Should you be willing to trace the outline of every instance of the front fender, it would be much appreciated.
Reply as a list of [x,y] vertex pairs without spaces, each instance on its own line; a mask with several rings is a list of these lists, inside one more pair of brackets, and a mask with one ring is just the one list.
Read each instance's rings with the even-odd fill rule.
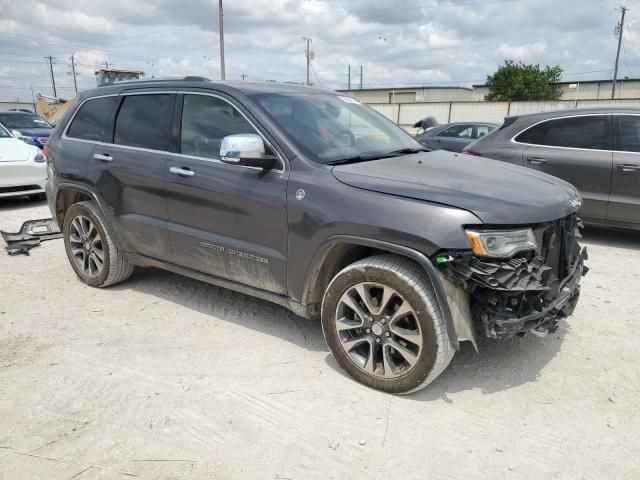
[[320,247],[314,256],[305,280],[303,293],[302,304],[307,304],[311,291],[317,280],[321,267],[329,254],[336,245],[345,244],[374,248],[394,253],[412,259],[420,265],[427,275],[432,285],[445,322],[446,329],[452,346],[455,350],[459,350],[459,342],[445,289],[437,270],[428,257],[419,251],[406,246],[375,239],[348,235],[335,235],[327,239]]

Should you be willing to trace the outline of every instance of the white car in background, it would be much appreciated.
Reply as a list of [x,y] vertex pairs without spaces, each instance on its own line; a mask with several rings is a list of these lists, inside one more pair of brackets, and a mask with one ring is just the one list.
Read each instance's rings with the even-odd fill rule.
[[27,195],[34,199],[40,199],[44,198],[47,177],[45,157],[40,149],[12,136],[6,128],[0,125],[0,197],[19,196]]

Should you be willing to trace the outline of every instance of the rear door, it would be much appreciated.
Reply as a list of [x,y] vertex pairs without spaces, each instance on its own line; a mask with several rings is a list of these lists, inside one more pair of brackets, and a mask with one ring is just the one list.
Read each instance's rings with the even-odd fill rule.
[[161,260],[171,260],[171,251],[167,223],[168,219],[165,195],[166,155],[171,146],[171,125],[175,98],[175,94],[170,92],[128,92],[119,97],[112,129],[108,135],[109,143],[97,143],[93,150],[87,174],[111,215],[124,249]]
[[242,111],[230,98],[220,94],[183,93],[179,95],[175,127],[177,131],[179,153],[171,155],[167,164],[167,200],[174,260],[177,264],[196,270],[276,293],[286,293],[286,261],[288,230],[286,210],[286,192],[288,173],[282,160],[275,169],[266,172],[261,169],[232,165],[221,162],[219,155],[221,140],[229,134],[257,133],[266,138],[248,119],[247,113]]
[[630,223],[640,224],[640,115],[614,115],[614,140],[613,167],[609,205],[607,216],[607,220]]
[[514,142],[523,144],[523,163],[525,167],[541,171],[560,178],[574,185],[580,192],[583,198],[581,213],[584,218],[605,219],[610,189],[612,170],[612,152],[611,115],[585,115],[559,118],[544,121],[530,127],[515,137]]

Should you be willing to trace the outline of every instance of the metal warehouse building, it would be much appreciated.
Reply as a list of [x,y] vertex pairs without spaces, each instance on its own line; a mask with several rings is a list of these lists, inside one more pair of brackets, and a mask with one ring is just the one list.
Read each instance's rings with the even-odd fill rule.
[[[371,104],[387,104],[435,102],[483,101],[490,90],[486,85],[472,85],[474,87],[430,86],[387,88],[370,88],[343,90],[339,91],[350,95],[364,103]],[[578,82],[563,82],[559,83],[562,93],[561,100],[611,100],[612,80],[590,80]],[[635,99],[640,98],[640,79],[624,79],[617,82],[616,99]]]

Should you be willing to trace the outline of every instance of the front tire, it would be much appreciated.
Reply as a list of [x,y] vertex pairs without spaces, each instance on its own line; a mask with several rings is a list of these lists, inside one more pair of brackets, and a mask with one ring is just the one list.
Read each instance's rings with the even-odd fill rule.
[[80,280],[89,285],[97,287],[104,287],[127,280],[132,274],[134,267],[116,246],[106,224],[103,214],[92,200],[73,204],[65,214],[63,225],[63,232],[65,248],[70,263]]
[[449,364],[454,354],[439,306],[432,287],[424,272],[410,260],[392,255],[381,255],[364,259],[348,266],[336,275],[328,287],[322,302],[322,327],[326,341],[336,361],[353,378],[370,387],[390,393],[406,394],[423,388],[433,381]]

